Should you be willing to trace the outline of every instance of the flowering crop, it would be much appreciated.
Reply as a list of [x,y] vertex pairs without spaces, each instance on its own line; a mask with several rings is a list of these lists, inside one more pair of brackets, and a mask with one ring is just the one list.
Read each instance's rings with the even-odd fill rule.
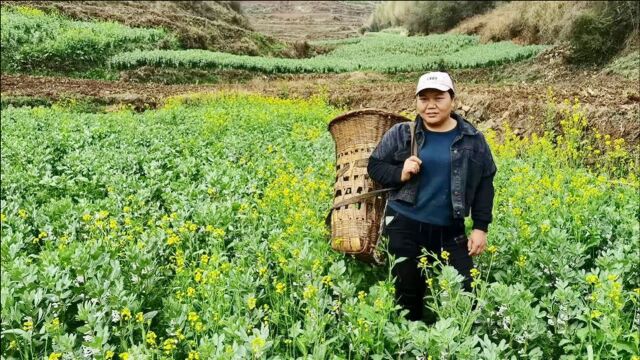
[[[635,240],[639,237],[637,172],[621,147],[603,145],[600,156],[607,165],[586,167],[570,148],[586,155],[586,144],[571,141],[577,122],[566,121],[562,134],[519,139],[506,129],[502,140],[487,132],[497,163],[495,221],[490,227],[488,251],[475,259],[472,294],[461,291],[461,276],[451,267],[418,262],[427,275],[427,303],[439,320],[432,326],[407,321],[396,312],[388,265],[375,269],[330,250],[324,218],[331,204],[335,154],[326,123],[343,110],[330,107],[321,99],[287,100],[234,92],[170,98],[162,108],[137,114],[126,110],[101,114],[82,113],[63,108],[8,108],[2,111],[1,259],[2,271],[2,357],[62,359],[80,357],[106,359],[175,358],[183,359],[312,358],[557,358],[566,354],[573,357],[628,358],[638,355],[638,308],[640,289]],[[588,129],[578,128],[588,140]]]

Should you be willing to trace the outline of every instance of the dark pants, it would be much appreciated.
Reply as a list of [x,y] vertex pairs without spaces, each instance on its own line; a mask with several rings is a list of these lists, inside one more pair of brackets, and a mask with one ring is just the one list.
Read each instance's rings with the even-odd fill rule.
[[394,217],[386,226],[384,232],[389,238],[388,251],[397,258],[402,257],[409,258],[393,266],[392,274],[395,278],[395,296],[397,303],[409,311],[407,318],[411,320],[421,320],[423,316],[423,301],[426,289],[425,277],[418,265],[418,257],[422,255],[422,247],[438,256],[441,262],[446,263],[441,257],[442,250],[449,252],[448,264],[454,267],[459,273],[465,277],[464,286],[465,290],[471,291],[471,277],[470,272],[474,265],[471,257],[468,253],[464,222],[459,222],[449,226],[441,226],[420,222],[409,218],[398,213],[388,206],[384,217]]

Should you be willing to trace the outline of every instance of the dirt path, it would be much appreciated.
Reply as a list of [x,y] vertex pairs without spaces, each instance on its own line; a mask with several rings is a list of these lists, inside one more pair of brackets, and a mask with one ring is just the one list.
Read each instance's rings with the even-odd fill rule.
[[[142,84],[137,83],[20,75],[1,75],[1,93],[4,99],[17,96],[42,98],[54,101],[71,97],[83,97],[105,104],[129,103],[137,108],[154,107],[162,103],[164,98],[178,94],[224,90],[250,91],[272,96],[287,97],[306,97],[325,91],[331,104],[351,109],[369,107],[381,108],[397,112],[413,112],[413,82],[392,80],[378,74],[352,73],[331,75],[302,75],[277,78],[256,77],[243,84],[177,85]],[[466,82],[462,73],[456,87],[458,91],[457,101],[458,111],[482,128],[493,128],[499,130],[504,122],[508,122],[519,134],[525,135],[535,131],[540,131],[545,114],[549,88],[553,91],[558,104],[564,99],[579,99],[591,125],[612,136],[625,138],[629,143],[636,144],[640,141],[640,97],[636,84],[632,81],[594,76],[577,77],[572,81],[504,84],[476,83]]]

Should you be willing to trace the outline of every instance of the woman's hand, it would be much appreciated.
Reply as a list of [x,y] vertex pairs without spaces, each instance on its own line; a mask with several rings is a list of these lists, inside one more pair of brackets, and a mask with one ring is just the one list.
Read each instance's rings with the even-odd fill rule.
[[401,182],[405,182],[412,178],[412,176],[420,171],[420,166],[422,162],[417,156],[410,156],[406,161],[405,159],[404,165],[401,176]]
[[487,243],[487,233],[483,231],[478,229],[474,229],[471,233],[469,237],[467,246],[469,251],[469,256],[475,256],[481,254],[485,250]]

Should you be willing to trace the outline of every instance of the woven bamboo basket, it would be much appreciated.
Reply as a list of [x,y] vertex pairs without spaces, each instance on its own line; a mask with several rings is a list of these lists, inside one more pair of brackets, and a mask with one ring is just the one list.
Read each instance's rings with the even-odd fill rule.
[[329,123],[328,128],[335,142],[336,160],[336,175],[334,189],[333,207],[327,219],[331,228],[331,246],[334,250],[348,254],[368,263],[380,264],[384,262],[383,253],[376,249],[380,236],[383,214],[387,198],[387,191],[368,177],[367,166],[369,157],[387,130],[397,123],[411,121],[402,116],[377,109],[368,108],[348,112],[337,117]]

